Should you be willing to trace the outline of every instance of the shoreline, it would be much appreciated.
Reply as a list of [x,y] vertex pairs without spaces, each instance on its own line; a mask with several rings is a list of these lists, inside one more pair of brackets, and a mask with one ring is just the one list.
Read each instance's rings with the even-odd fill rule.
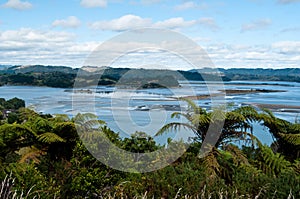
[[207,94],[203,95],[189,96],[179,97],[179,99],[182,98],[182,99],[199,100],[206,99],[212,97],[225,96],[240,95],[247,94],[264,93],[269,93],[284,92],[288,92],[285,90],[280,90],[262,89],[249,89],[245,90],[239,89],[227,89],[225,90],[220,90],[219,89],[220,93],[216,93],[209,95]]
[[300,113],[300,106],[292,105],[276,104],[271,104],[255,103],[242,103],[243,105],[247,105],[255,107],[262,109],[268,109],[274,112],[285,112],[296,113]]

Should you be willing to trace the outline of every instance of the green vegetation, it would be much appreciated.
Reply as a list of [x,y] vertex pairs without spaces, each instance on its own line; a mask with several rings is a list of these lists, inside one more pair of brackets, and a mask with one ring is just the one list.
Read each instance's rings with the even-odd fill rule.
[[0,110],[7,109],[12,109],[16,110],[20,108],[25,107],[25,101],[16,97],[6,101],[4,98],[0,98]]
[[80,87],[85,87],[99,85],[115,86],[115,85],[128,87],[143,88],[156,88],[175,87],[179,86],[178,81],[186,80],[195,81],[217,81],[246,80],[269,81],[287,81],[300,82],[300,73],[299,69],[279,69],[275,70],[271,69],[218,69],[217,73],[215,69],[204,68],[204,69],[185,71],[177,71],[162,69],[139,69],[121,68],[99,67],[86,66],[79,69],[74,69],[70,67],[60,66],[51,66],[34,65],[30,66],[13,66],[6,69],[0,70],[0,86],[5,85],[25,85],[42,86],[66,88],[72,88],[76,78],[76,81]]
[[73,87],[74,81],[76,76],[75,74],[71,74],[58,72],[52,72],[48,73],[29,73],[21,74],[23,73],[13,74],[0,74],[0,85],[26,85],[39,86],[58,87],[65,88],[69,88]]
[[6,119],[7,117],[7,122],[10,123],[14,123],[18,118],[16,113],[19,108],[25,107],[25,101],[21,99],[17,99],[16,97],[6,101],[4,98],[0,98],[0,120]]
[[231,69],[220,69],[221,72],[225,75],[232,80],[243,80],[270,81],[281,81],[296,82],[300,82],[300,69],[298,68],[275,69],[260,69],[262,68],[250,69],[237,68],[233,68]]
[[[0,85],[23,85],[42,86],[66,88],[72,88],[76,78],[77,85],[81,87],[85,87],[98,85],[115,86],[115,85],[120,86],[140,88],[154,88],[177,87],[179,86],[178,79],[174,74],[169,75],[168,73],[173,73],[176,71],[170,71],[164,70],[162,75],[162,70],[154,70],[149,73],[142,69],[104,68],[106,69],[101,68],[94,72],[76,69],[72,69],[68,67],[62,67],[42,66],[36,65],[38,66],[18,67],[19,66],[12,67],[7,70],[0,71]],[[80,76],[77,76],[77,72],[79,72]]]
[[[14,195],[21,198],[164,198],[300,198],[300,125],[296,123],[291,123],[276,117],[268,110],[257,111],[250,107],[242,107],[232,111],[219,111],[207,112],[189,100],[185,100],[191,108],[185,113],[174,113],[172,117],[185,117],[188,123],[171,123],[164,126],[157,134],[162,134],[167,131],[174,132],[181,127],[192,129],[195,135],[194,141],[185,153],[178,159],[170,165],[162,169],[149,173],[128,173],[114,170],[98,161],[92,156],[82,143],[81,139],[100,139],[105,135],[119,148],[137,153],[151,152],[165,147],[157,145],[146,133],[137,132],[128,138],[122,138],[116,133],[107,128],[105,123],[92,114],[79,114],[72,119],[65,115],[42,115],[22,107],[15,112],[16,119],[14,123],[9,123],[7,118],[1,120],[0,131],[0,179],[2,180],[0,198],[10,198]],[[210,122],[218,123],[221,119],[226,119],[221,134],[215,146],[211,146],[211,151],[204,157],[199,157],[199,152]],[[262,144],[251,132],[253,123],[259,123],[265,127],[274,138],[274,142],[271,147]],[[94,126],[79,138],[76,129],[87,127]],[[232,141],[241,141],[241,147],[235,146]],[[94,145],[95,149],[101,145]]]

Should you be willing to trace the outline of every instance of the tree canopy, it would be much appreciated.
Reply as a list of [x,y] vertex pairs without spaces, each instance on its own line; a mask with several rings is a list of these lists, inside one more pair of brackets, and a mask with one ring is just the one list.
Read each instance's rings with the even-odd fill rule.
[[[98,161],[87,149],[80,138],[88,138],[101,140],[101,136],[105,136],[119,148],[136,153],[136,161],[143,161],[142,153],[154,151],[169,147],[159,145],[145,132],[133,132],[132,136],[124,138],[110,129],[96,116],[92,114],[79,114],[72,119],[65,115],[42,115],[22,107],[16,114],[16,122],[9,124],[5,118],[0,122],[0,178],[2,182],[0,189],[0,198],[10,198],[14,195],[20,197],[27,195],[25,198],[187,198],[300,198],[300,178],[299,139],[300,131],[299,124],[285,121],[276,117],[268,110],[258,112],[249,106],[217,113],[224,116],[224,124],[222,128],[220,137],[207,155],[203,157],[198,156],[199,151],[206,136],[207,126],[213,118],[214,112],[208,112],[191,101],[188,101],[190,108],[186,113],[174,113],[172,117],[182,117],[186,118],[187,123],[171,123],[162,128],[159,134],[169,131],[177,130],[179,126],[192,129],[195,134],[195,138],[185,153],[173,163],[162,169],[148,173],[129,173],[115,170]],[[274,142],[272,146],[263,145],[251,132],[253,122],[258,122],[267,128],[274,137]],[[87,133],[79,136],[77,132],[77,128],[88,128]],[[234,145],[233,140],[246,141],[251,140],[239,146]],[[101,147],[98,142],[92,147]]]

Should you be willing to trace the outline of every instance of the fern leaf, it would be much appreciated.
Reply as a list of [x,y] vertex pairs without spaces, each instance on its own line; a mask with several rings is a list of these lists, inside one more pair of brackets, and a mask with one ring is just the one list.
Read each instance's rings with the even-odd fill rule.
[[285,134],[281,133],[279,134],[283,140],[292,145],[299,146],[300,146],[300,134]]
[[49,133],[44,133],[40,135],[37,136],[37,139],[42,142],[45,143],[52,144],[50,143],[61,142],[65,142],[65,140],[59,136],[57,134],[48,132]]
[[176,131],[180,129],[181,127],[192,130],[192,131],[196,132],[197,130],[196,128],[191,125],[185,123],[173,122],[168,124],[167,124],[160,129],[155,135],[156,136],[162,135],[163,134],[172,130]]

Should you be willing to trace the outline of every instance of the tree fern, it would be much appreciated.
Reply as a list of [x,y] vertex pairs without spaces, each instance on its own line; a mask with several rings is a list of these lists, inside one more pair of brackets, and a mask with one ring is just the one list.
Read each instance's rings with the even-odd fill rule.
[[36,138],[35,139],[36,134],[28,127],[20,124],[5,124],[0,126],[0,155],[3,157],[7,155],[10,152],[18,151],[20,149],[24,147],[30,146],[34,143]]
[[249,164],[248,160],[246,156],[238,147],[231,144],[229,145],[227,145],[224,150],[225,150],[232,154],[233,161],[236,165],[241,164]]
[[261,118],[260,117],[258,113],[253,107],[249,106],[244,106],[242,107],[241,107],[233,111],[234,112],[236,112],[244,116],[246,120],[251,121],[249,122],[257,121]]
[[[252,126],[251,122],[259,120],[259,116],[255,109],[251,107],[243,107],[233,111],[226,112],[222,107],[215,109],[211,112],[208,113],[194,102],[192,100],[184,98],[183,100],[188,103],[189,108],[186,113],[182,113],[176,112],[172,114],[172,118],[173,117],[179,118],[181,116],[187,119],[187,123],[175,122],[170,123],[161,128],[156,135],[160,135],[167,131],[173,130],[175,131],[180,129],[180,127],[191,129],[200,142],[204,142],[205,138],[208,136],[211,138],[216,138],[214,142],[216,147],[218,147],[222,145],[232,141],[234,139],[247,141],[252,139],[247,139],[248,135],[247,132],[252,131]],[[217,127],[214,131],[208,135],[207,133],[211,126]]]
[[300,146],[300,134],[286,134],[280,133],[279,135],[281,138],[282,139],[286,142],[291,145],[298,146]]
[[103,125],[105,124],[105,122],[101,120],[98,120],[98,116],[95,115],[90,113],[80,114],[79,112],[73,119],[78,129],[79,129],[84,132],[85,131],[91,130],[98,129]]
[[51,144],[51,143],[60,142],[65,142],[65,140],[56,134],[55,133],[47,132],[49,133],[44,133],[40,135],[37,136],[37,139],[41,142]]
[[68,115],[66,114],[55,114],[53,120],[56,122],[66,122],[70,121],[70,119]]
[[300,176],[300,161],[295,161],[292,165],[293,170],[297,173],[296,174]]
[[45,154],[46,152],[35,147],[25,147],[23,148],[19,151],[18,152],[19,155],[21,155],[21,157],[19,161],[19,163],[23,163],[28,161],[29,160],[34,162],[35,163],[40,163],[40,161],[39,157]]
[[207,175],[208,174],[210,178],[216,178],[220,172],[221,167],[218,161],[217,156],[220,155],[219,151],[215,149],[212,149],[206,156],[202,158],[203,162],[202,164],[206,170]]
[[270,133],[278,139],[279,135],[279,133],[288,133],[287,130],[291,124],[291,123],[285,120],[278,118],[275,117],[273,113],[269,110],[267,109],[263,109],[263,112],[262,112],[259,117],[261,122],[262,121],[264,126],[265,126],[269,129]]
[[173,130],[174,131],[178,131],[181,127],[189,129],[195,132],[198,130],[193,126],[189,124],[185,123],[173,122],[168,124],[167,124],[160,129],[156,134],[155,136],[159,136],[167,132],[169,132]]
[[206,111],[197,105],[193,100],[186,98],[178,98],[181,100],[187,102],[189,110],[189,112],[191,112],[197,114],[202,114],[206,113]]
[[278,153],[273,153],[273,151],[268,147],[264,145],[265,146],[260,147],[259,153],[260,151],[260,158],[257,162],[259,167],[264,173],[269,174],[276,175],[280,173],[286,169],[291,165],[289,161],[285,160],[284,156]]

